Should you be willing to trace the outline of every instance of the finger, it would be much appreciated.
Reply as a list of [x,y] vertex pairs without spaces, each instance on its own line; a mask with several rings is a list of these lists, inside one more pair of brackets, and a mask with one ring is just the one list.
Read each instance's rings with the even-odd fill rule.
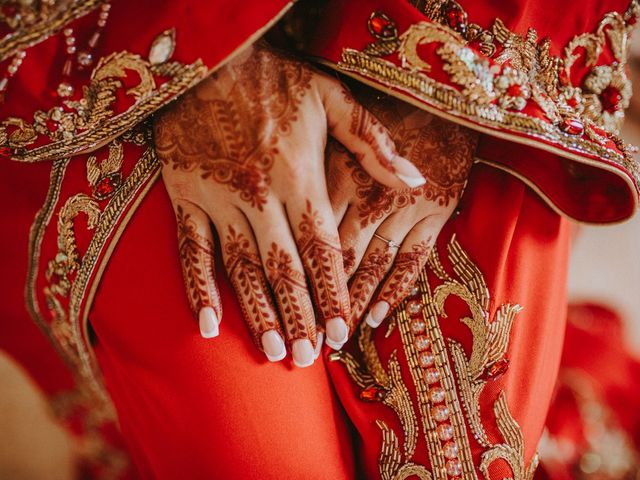
[[214,252],[213,239],[210,227],[209,217],[198,207],[188,201],[175,201],[174,206],[177,223],[179,252],[184,282],[191,310],[196,318],[198,318],[201,335],[205,338],[213,338],[219,334],[219,323],[222,318],[222,308],[219,291],[215,282],[214,271]]
[[373,238],[374,234],[386,217],[387,214],[376,216],[376,220],[363,222],[360,205],[349,207],[338,228],[338,232],[342,247],[343,255],[343,262],[347,278],[350,278],[356,271],[362,261],[366,251]]
[[366,317],[366,321],[371,327],[376,328],[380,325],[390,312],[394,310],[400,302],[410,295],[417,279],[429,258],[437,234],[434,230],[433,224],[426,219],[419,223],[409,232],[402,245],[395,260],[391,271],[382,287],[378,293],[375,301]]
[[[350,317],[350,304],[339,236],[327,194],[309,191],[313,196],[313,200],[299,201],[290,201],[286,205],[291,224],[296,226],[294,230],[299,252],[311,289],[318,317],[318,323],[325,326],[327,344],[338,349],[347,341],[349,332],[347,321]],[[304,204],[304,210],[300,208]]]
[[415,188],[425,184],[426,180],[415,166],[408,160],[399,155],[389,132],[373,115],[358,102],[354,98],[348,90],[342,84],[338,89],[335,80],[323,77],[319,82],[319,87],[323,97],[327,120],[329,133],[351,151],[362,166],[373,178],[384,185],[396,188]]
[[[370,243],[358,268],[352,279],[350,287],[350,294],[352,309],[351,325],[355,326],[364,313],[376,291],[391,268],[398,249],[395,245],[399,245],[412,225],[407,227],[400,217],[394,215],[385,220],[379,227]],[[388,241],[395,242],[389,246]]]
[[286,340],[290,345],[295,366],[304,367],[311,365],[314,360],[314,349],[316,345],[316,325],[313,305],[308,290],[303,267],[283,206],[279,203],[271,201],[265,205],[262,212],[249,211],[249,222],[260,235],[256,237],[264,269],[276,301],[284,329]]
[[268,360],[274,362],[281,360],[286,357],[286,349],[283,332],[276,312],[253,233],[245,217],[238,211],[233,212],[229,209],[225,214],[226,224],[219,229],[224,262],[230,281],[233,286],[246,322],[255,344],[264,352]]

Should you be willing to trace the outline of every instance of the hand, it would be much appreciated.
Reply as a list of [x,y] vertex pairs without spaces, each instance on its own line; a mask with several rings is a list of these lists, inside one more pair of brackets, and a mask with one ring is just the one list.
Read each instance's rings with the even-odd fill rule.
[[430,255],[431,250],[441,229],[454,210],[463,191],[470,169],[477,140],[476,132],[441,119],[393,98],[377,99],[368,91],[360,100],[390,131],[400,154],[414,163],[428,181],[424,186],[414,189],[391,189],[374,181],[358,164],[343,146],[334,141],[328,145],[327,175],[330,197],[339,226],[339,231],[347,274],[351,277],[349,287],[352,311],[351,325],[355,325],[370,304],[373,304],[366,317],[367,324],[375,328],[408,295]]
[[[190,304],[204,337],[216,337],[223,313],[214,277],[214,243],[209,221],[213,222],[218,234],[223,260],[256,345],[274,362],[286,356],[285,344],[290,344],[295,364],[302,367],[312,364],[319,351],[318,330],[326,329],[327,343],[338,346],[347,340],[351,312],[338,232],[330,204],[324,172],[324,152],[328,132],[349,149],[368,174],[389,187],[424,184],[424,179],[410,162],[398,156],[386,130],[356,102],[337,81],[264,46],[253,47],[185,94],[155,120],[156,149],[163,164],[162,175],[177,216],[181,263]],[[313,308],[319,317],[317,326]]]

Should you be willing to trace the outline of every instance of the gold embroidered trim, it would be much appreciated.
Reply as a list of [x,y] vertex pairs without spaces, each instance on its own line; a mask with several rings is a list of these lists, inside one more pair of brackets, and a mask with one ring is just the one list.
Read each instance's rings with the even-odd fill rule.
[[[137,198],[141,189],[152,183],[159,173],[159,163],[154,149],[151,145],[142,155],[125,181],[113,190],[105,207],[102,211],[96,199],[84,193],[73,194],[58,211],[58,253],[48,264],[45,274],[47,281],[44,294],[51,317],[51,323],[46,320],[40,308],[36,294],[38,270],[41,262],[40,251],[45,232],[55,209],[69,159],[54,161],[49,192],[43,208],[38,214],[32,227],[30,243],[30,262],[26,294],[28,308],[37,324],[44,330],[75,373],[79,383],[90,390],[107,419],[114,416],[110,400],[103,387],[92,354],[85,322],[89,302],[85,302],[87,289],[98,267],[98,262],[107,244],[114,234],[114,229],[121,224],[132,200]],[[86,251],[81,255],[76,246],[74,233],[74,220],[81,211],[89,215],[88,228],[95,231]],[[87,162],[88,172],[93,172],[96,167],[96,160],[91,156]],[[122,139],[137,143],[136,134],[128,134]],[[122,148],[110,146],[110,161],[114,161],[113,152]],[[109,157],[101,165],[109,164]],[[147,133],[147,141],[151,138]]]
[[[364,323],[358,331],[358,351],[354,354],[343,352],[333,353],[330,359],[343,362],[353,379],[362,389],[361,398],[371,401],[378,401],[391,408],[398,415],[405,444],[404,450],[400,449],[399,435],[387,422],[376,420],[383,436],[378,465],[382,479],[407,478],[411,475],[436,480],[489,478],[489,467],[497,460],[507,462],[515,480],[531,480],[537,464],[537,455],[526,467],[524,460],[524,436],[509,411],[505,392],[501,390],[493,404],[493,415],[502,438],[499,443],[487,435],[483,423],[491,415],[481,412],[480,396],[485,385],[502,375],[508,367],[507,350],[511,328],[521,306],[504,303],[490,315],[490,295],[482,273],[464,251],[454,236],[447,247],[449,260],[455,275],[448,274],[435,249],[419,279],[415,291],[393,314],[397,331],[401,338],[406,364],[399,362],[397,350],[390,355],[387,370],[383,369],[371,329]],[[468,307],[469,314],[458,319],[469,329],[473,340],[469,351],[453,338],[444,338],[439,322],[456,320],[447,317],[445,305],[453,296]],[[418,416],[428,457],[418,462],[415,448],[406,449],[406,441],[414,435],[404,419],[411,415]],[[396,375],[401,383],[403,368],[409,369],[415,399],[403,394],[403,402],[386,401],[390,391],[398,390],[398,384],[390,378]],[[472,443],[482,448],[479,462],[475,465],[472,453]],[[383,389],[372,396],[371,388]]]
[[41,18],[34,24],[20,28],[0,39],[0,62],[44,40],[64,28],[65,25],[89,13],[101,4],[103,0],[86,0],[70,2],[74,4],[69,7],[68,2],[58,2],[62,5],[47,14],[47,18]]

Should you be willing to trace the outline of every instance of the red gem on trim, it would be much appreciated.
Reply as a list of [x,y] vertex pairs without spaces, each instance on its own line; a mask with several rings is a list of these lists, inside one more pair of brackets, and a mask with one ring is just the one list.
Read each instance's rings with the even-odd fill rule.
[[627,24],[630,25],[634,25],[636,24],[638,19],[637,18],[636,16],[629,16],[626,21]]
[[9,147],[0,147],[0,157],[4,158],[8,158],[12,156],[12,149]]
[[369,23],[371,29],[377,36],[384,37],[392,37],[395,29],[393,23],[389,18],[378,12],[377,12],[370,18]]
[[502,358],[493,364],[486,370],[484,375],[486,380],[494,380],[498,378],[504,374],[508,370],[509,364],[509,360],[506,358]]
[[464,34],[467,28],[467,18],[465,12],[461,8],[456,2],[449,2],[445,7],[445,16],[448,26]]
[[560,125],[561,130],[572,135],[581,135],[584,131],[584,127],[583,123],[579,120],[575,118],[566,118]]
[[122,179],[120,173],[114,173],[108,176],[101,178],[94,188],[94,193],[95,197],[101,200],[105,199],[112,195],[119,187]]
[[601,92],[600,97],[602,104],[604,110],[611,113],[618,111],[621,107],[620,103],[622,99],[622,95],[619,89],[612,86],[610,86]]
[[381,387],[376,385],[374,385],[363,389],[360,393],[360,399],[367,402],[382,401],[387,396],[387,391]]
[[522,89],[520,85],[515,84],[510,86],[507,89],[507,94],[512,97],[521,97],[522,95]]
[[570,98],[566,100],[566,103],[573,108],[576,108],[578,104],[577,99],[574,97],[570,97]]

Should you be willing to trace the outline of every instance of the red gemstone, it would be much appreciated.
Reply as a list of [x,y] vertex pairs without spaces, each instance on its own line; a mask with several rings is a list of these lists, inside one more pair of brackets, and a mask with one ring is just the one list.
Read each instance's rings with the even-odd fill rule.
[[99,180],[99,181],[94,188],[94,196],[100,200],[105,199],[112,195],[117,189],[121,183],[121,175],[118,173],[114,173]]
[[602,104],[604,110],[611,113],[618,111],[621,107],[620,102],[621,104],[622,96],[620,90],[612,86],[609,86],[601,92],[600,97]]
[[637,17],[632,15],[633,16],[629,16],[626,21],[628,25],[635,25],[637,22]]
[[571,98],[567,99],[566,103],[573,108],[576,108],[578,104],[577,99],[574,97],[569,97]]
[[381,401],[386,397],[387,391],[381,387],[377,385],[373,385],[364,389],[360,393],[360,399],[367,402]]
[[488,380],[494,380],[498,378],[504,374],[507,370],[509,366],[509,361],[507,358],[503,358],[490,366],[485,372],[485,378]]
[[512,85],[507,88],[507,94],[512,97],[521,97],[522,95],[522,89],[520,85],[514,84],[516,85]]
[[0,157],[5,158],[11,157],[12,155],[12,149],[9,147],[0,147]]
[[444,11],[448,26],[464,34],[466,32],[467,24],[467,18],[465,12],[461,8],[456,2],[452,1],[445,5]]
[[393,33],[393,25],[391,20],[379,13],[376,13],[370,18],[369,23],[372,30],[376,35],[384,37],[390,37]]
[[584,132],[584,127],[583,123],[579,120],[575,118],[566,118],[560,125],[561,130],[572,135],[580,135]]

